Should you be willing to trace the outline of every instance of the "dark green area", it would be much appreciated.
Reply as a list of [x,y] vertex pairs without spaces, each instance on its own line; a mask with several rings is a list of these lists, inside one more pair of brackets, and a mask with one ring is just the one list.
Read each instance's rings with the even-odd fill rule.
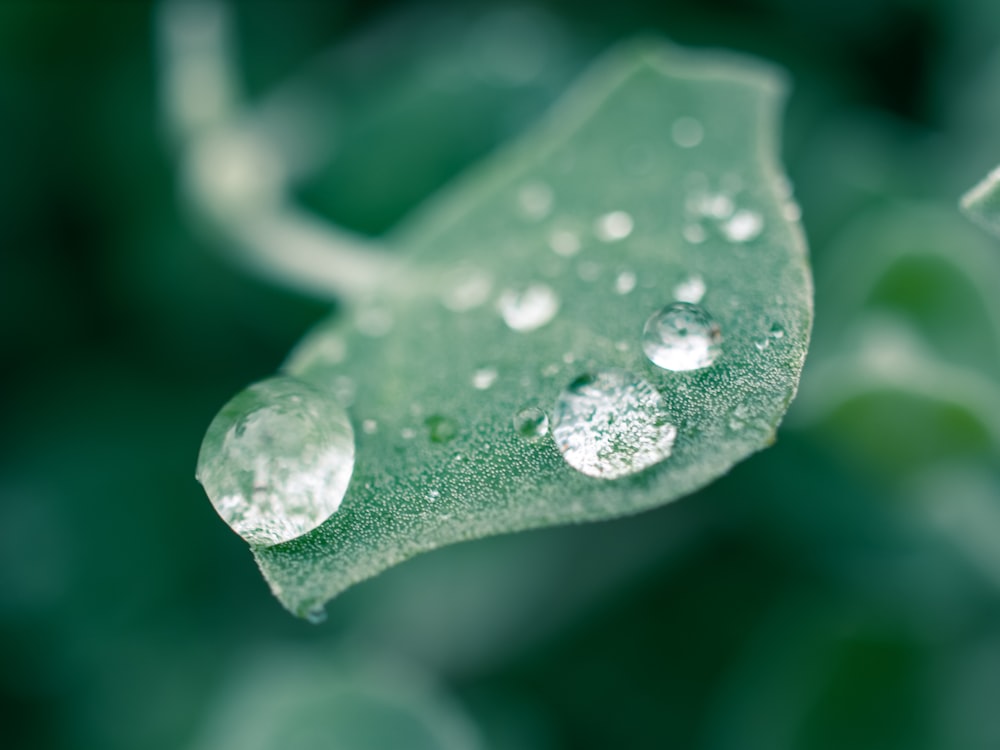
[[[1000,483],[995,392],[1000,389],[1000,319],[981,282],[1000,277],[1000,245],[958,217],[956,198],[1000,161],[1000,7],[992,0],[909,0],[554,3],[540,7],[560,40],[541,75],[522,87],[467,76],[445,91],[422,91],[421,64],[460,58],[468,29],[490,28],[490,7],[252,2],[238,6],[238,39],[248,93],[261,96],[331,43],[341,49],[329,107],[336,107],[338,158],[301,188],[302,203],[353,229],[381,232],[457,172],[530,123],[591,58],[617,40],[652,29],[682,44],[749,51],[790,69],[794,84],[783,143],[815,263],[818,326],[800,395],[775,446],[694,497],[633,519],[487,540],[423,556],[343,595],[320,628],[294,620],[270,596],[243,542],[220,522],[192,476],[201,438],[216,410],[246,384],[270,374],[325,308],[233,268],[187,213],[159,107],[151,7],[143,3],[5,1],[0,6],[0,322],[5,383],[0,451],[0,690],[4,748],[199,748],[251,713],[278,734],[275,747],[336,747],[337,729],[306,715],[347,653],[364,662],[402,662],[433,676],[450,712],[467,715],[488,748],[970,748],[1000,747]],[[890,317],[887,351],[915,331],[923,359],[892,358],[869,389],[861,334]],[[374,667],[373,691],[425,697],[421,679],[403,686]],[[874,280],[860,270],[881,255],[904,258]],[[300,705],[266,700],[267,690],[308,695]],[[858,381],[857,397],[831,402],[835,388]],[[306,664],[271,682],[271,665]],[[334,725],[349,703],[323,713]],[[343,737],[378,736],[346,727]],[[239,693],[251,680],[257,699]]]

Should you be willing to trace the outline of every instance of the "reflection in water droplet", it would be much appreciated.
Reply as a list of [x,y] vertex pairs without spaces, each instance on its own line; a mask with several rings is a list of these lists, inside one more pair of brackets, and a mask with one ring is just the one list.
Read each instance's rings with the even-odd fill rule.
[[548,434],[549,425],[547,416],[538,406],[526,406],[516,413],[513,419],[513,426],[518,436],[529,442],[535,442]]
[[521,292],[510,289],[504,291],[498,301],[498,308],[504,321],[511,329],[521,332],[528,332],[538,329],[552,320],[559,308],[559,298],[549,286],[542,284],[533,284]]
[[458,424],[454,419],[439,415],[434,415],[427,418],[425,422],[429,430],[429,435],[432,442],[439,443],[446,443],[454,439],[458,432]]
[[643,330],[642,341],[643,349],[650,361],[659,367],[673,371],[686,371],[700,369],[712,365],[721,352],[721,334],[719,326],[707,312],[698,306],[684,302],[676,302],[665,307],[655,313],[647,320]]
[[534,181],[522,185],[518,192],[517,200],[520,211],[526,217],[533,220],[539,220],[544,218],[551,212],[554,201],[554,195],[552,189],[546,183],[539,181]]
[[615,283],[615,292],[621,295],[627,294],[634,290],[637,282],[637,277],[632,271],[624,271],[617,276]]
[[492,386],[498,377],[498,371],[494,368],[484,368],[476,370],[473,374],[472,381],[473,386],[479,390],[487,390]]
[[676,286],[673,291],[674,297],[677,301],[695,304],[700,302],[706,292],[706,286],[704,280],[699,276],[695,275],[683,281]]
[[354,434],[344,408],[335,400],[297,379],[281,376],[254,384],[233,398],[217,415],[208,430],[199,458],[197,475],[220,516],[250,544],[271,545],[291,540],[316,528],[337,510],[346,492],[354,467]]
[[671,131],[673,139],[677,145],[683,148],[691,148],[698,145],[702,141],[704,133],[703,127],[699,121],[692,117],[686,116],[677,119],[674,123]]
[[733,242],[747,242],[755,238],[760,234],[764,227],[763,217],[755,211],[741,209],[722,225],[722,230],[727,239]]
[[624,211],[613,211],[601,216],[595,221],[594,230],[598,238],[605,242],[613,242],[622,240],[629,236],[633,230],[634,224],[632,216]]
[[659,462],[670,456],[678,430],[670,422],[665,403],[659,393],[645,380],[624,370],[610,369],[579,377],[560,393],[553,414],[553,437],[568,464],[585,475],[603,479],[613,479],[634,474]]
[[577,254],[581,248],[581,244],[578,236],[575,232],[564,229],[555,229],[549,235],[548,242],[552,251],[561,256],[568,257]]

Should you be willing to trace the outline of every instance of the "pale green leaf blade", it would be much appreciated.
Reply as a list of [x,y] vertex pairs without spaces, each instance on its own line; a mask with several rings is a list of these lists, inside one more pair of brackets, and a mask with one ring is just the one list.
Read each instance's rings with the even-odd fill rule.
[[[539,128],[431,202],[392,238],[408,262],[402,281],[386,280],[386,294],[317,326],[293,353],[283,370],[345,404],[354,430],[356,463],[344,500],[326,523],[292,541],[253,550],[274,592],[291,611],[306,616],[348,586],[418,553],[463,540],[553,524],[611,518],[648,509],[691,493],[769,443],[796,390],[812,322],[812,285],[797,211],[776,160],[777,116],[784,89],[780,75],[758,62],[726,55],[684,52],[662,42],[648,41],[617,49],[585,76]],[[602,411],[615,438],[658,429],[656,445],[615,444],[614,472],[589,477],[566,461],[551,432],[526,439],[514,416],[531,407],[555,425],[560,394],[578,378],[611,373],[648,384],[628,415]],[[699,301],[722,331],[718,357],[710,366],[676,372],[653,364],[642,349],[643,326],[653,313],[679,298]],[[545,291],[506,317],[497,310],[531,287]]]
[[998,167],[962,197],[960,204],[963,211],[975,222],[995,235],[1000,236],[1000,167]]

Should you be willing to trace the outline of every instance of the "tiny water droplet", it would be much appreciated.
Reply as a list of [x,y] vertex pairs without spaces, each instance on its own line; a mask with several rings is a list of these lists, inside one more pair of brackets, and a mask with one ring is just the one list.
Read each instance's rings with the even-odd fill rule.
[[372,419],[365,419],[362,423],[362,428],[363,432],[370,435],[376,433],[378,428],[378,424],[376,420]]
[[703,206],[702,211],[706,215],[716,219],[724,219],[730,216],[733,212],[735,207],[732,198],[725,194],[720,193],[706,197]]
[[436,490],[430,490],[427,494],[427,498],[429,502],[433,502],[437,500],[440,496],[440,492]]
[[628,271],[622,271],[615,280],[615,293],[622,295],[626,295],[635,289],[637,281],[635,273]]
[[416,431],[411,428],[404,428],[400,430],[400,437],[405,440],[413,440],[416,436]]
[[730,429],[734,431],[739,431],[746,427],[749,421],[750,415],[750,408],[744,404],[739,404],[734,409],[730,417],[729,424]]
[[535,442],[548,434],[549,427],[548,418],[544,411],[536,406],[527,406],[518,411],[513,418],[513,425],[517,435],[529,442]]
[[651,384],[630,372],[610,368],[578,377],[559,394],[553,414],[553,437],[564,458],[570,466],[588,476],[603,479],[613,479],[637,473],[669,457],[677,435],[677,429],[670,421],[664,400]]
[[696,275],[688,278],[678,284],[673,291],[674,297],[677,301],[695,304],[700,302],[706,292],[706,286],[704,281],[700,276]]
[[501,295],[498,301],[498,309],[505,323],[513,330],[521,332],[529,332],[544,326],[554,318],[559,308],[559,298],[549,286],[542,284],[533,284],[522,291],[507,289]]
[[688,224],[683,228],[682,233],[685,239],[692,244],[702,244],[705,240],[707,235],[703,225],[696,223]]
[[745,209],[741,209],[734,214],[721,227],[724,234],[729,241],[742,243],[750,241],[760,235],[764,227],[763,217],[757,212]]
[[674,142],[679,146],[683,148],[691,148],[696,146],[701,143],[704,133],[703,125],[696,119],[689,116],[685,116],[677,119],[673,124],[671,131]]
[[655,313],[646,321],[642,336],[643,350],[652,363],[664,369],[675,371],[688,371],[704,368],[713,364],[721,352],[721,332],[719,326],[705,310],[693,303],[677,302],[668,305]]
[[548,241],[549,246],[554,253],[564,257],[569,257],[578,253],[581,248],[581,243],[577,234],[571,230],[563,229],[555,229],[549,234]]
[[294,378],[281,376],[258,382],[236,395],[219,413],[209,427],[199,458],[197,475],[220,516],[244,539],[253,545],[272,545],[294,539],[316,528],[339,508],[355,466],[354,434],[345,410],[335,399]]
[[517,200],[519,208],[523,215],[532,220],[539,220],[544,218],[551,212],[554,201],[554,195],[550,186],[540,181],[533,181],[522,185],[518,192]]
[[324,607],[320,605],[308,609],[305,615],[305,618],[310,624],[317,625],[321,624],[327,620],[327,613]]
[[494,384],[498,376],[498,371],[494,368],[482,368],[475,371],[472,378],[473,387],[479,390],[487,390]]
[[545,377],[551,377],[559,373],[559,366],[555,364],[550,364],[545,366],[542,370],[542,375]]
[[615,242],[625,239],[632,233],[634,226],[634,221],[631,215],[624,211],[619,210],[607,213],[601,216],[595,221],[594,230],[599,240],[606,242]]
[[425,423],[429,430],[429,435],[432,442],[439,443],[446,443],[454,439],[458,432],[458,424],[454,419],[444,416],[438,415],[434,415],[426,418]]
[[493,284],[492,278],[488,274],[480,272],[473,272],[464,277],[443,296],[442,302],[446,308],[454,312],[462,312],[476,308],[488,300]]

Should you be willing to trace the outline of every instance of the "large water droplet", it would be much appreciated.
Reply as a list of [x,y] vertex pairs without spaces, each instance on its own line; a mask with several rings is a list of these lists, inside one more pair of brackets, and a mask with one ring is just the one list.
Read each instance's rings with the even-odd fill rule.
[[549,286],[542,284],[534,284],[521,291],[509,289],[503,292],[498,301],[498,308],[505,322],[511,329],[521,332],[529,332],[541,327],[551,321],[559,309],[559,298]]
[[199,458],[197,475],[220,516],[241,536],[253,545],[272,545],[294,539],[316,528],[337,510],[347,490],[354,466],[354,434],[346,413],[336,400],[294,378],[277,377],[254,384],[237,395],[219,412],[208,429]]
[[536,406],[527,406],[518,411],[513,418],[513,426],[518,436],[529,442],[534,442],[542,438],[548,433],[549,427],[548,418],[544,411]]
[[699,306],[684,302],[676,302],[665,307],[655,313],[647,320],[643,330],[642,341],[643,351],[654,365],[672,371],[686,371],[700,369],[712,365],[721,352],[721,332],[719,326],[709,314]]
[[669,457],[677,435],[677,429],[670,421],[664,400],[650,383],[625,370],[611,369],[580,376],[559,394],[553,414],[553,437],[568,464],[585,475],[603,479],[613,479],[637,473]]
[[432,442],[439,443],[446,443],[454,439],[458,432],[458,423],[453,419],[449,417],[438,415],[433,415],[424,420],[429,430],[429,436]]

